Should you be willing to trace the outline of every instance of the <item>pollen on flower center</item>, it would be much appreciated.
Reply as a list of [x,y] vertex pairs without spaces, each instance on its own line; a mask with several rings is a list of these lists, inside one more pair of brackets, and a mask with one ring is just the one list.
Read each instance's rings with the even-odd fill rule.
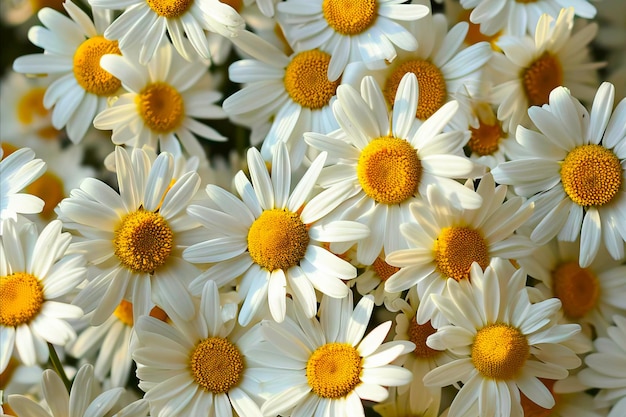
[[521,77],[524,90],[531,106],[540,106],[549,102],[549,93],[555,88],[563,84],[563,73],[561,64],[557,57],[546,52],[523,70]]
[[307,228],[300,218],[298,214],[287,210],[274,209],[266,210],[254,221],[249,230],[247,238],[248,248],[252,260],[262,267],[270,271],[279,269],[286,270],[298,264],[304,256],[309,243],[309,237]]
[[493,124],[489,124],[485,123],[481,120],[479,120],[479,128],[474,128],[470,127],[471,136],[467,145],[471,152],[481,156],[491,155],[498,151],[500,142],[504,135],[500,122],[496,120]]
[[399,271],[400,268],[393,266],[389,264],[383,259],[379,255],[374,261],[372,265],[374,270],[378,276],[383,282],[390,278],[394,274]]
[[425,120],[437,111],[446,102],[447,94],[446,82],[441,71],[437,66],[426,60],[417,59],[407,61],[398,66],[389,76],[385,83],[383,91],[385,97],[390,104],[393,105],[398,87],[404,75],[410,72],[414,73],[417,79],[419,88],[418,103],[416,117],[421,120]]
[[329,26],[339,33],[346,36],[357,35],[365,31],[375,22],[377,15],[377,0],[361,0],[357,1],[349,0],[323,0],[322,5],[322,13]]
[[526,336],[518,329],[507,324],[496,323],[487,326],[480,329],[474,337],[473,343],[471,349],[471,355],[472,361],[476,369],[485,377],[503,380],[507,380],[515,377],[522,368],[530,354],[530,348]]
[[17,117],[20,123],[28,125],[34,122],[35,117],[46,117],[50,111],[43,106],[43,99],[46,89],[43,87],[35,87],[37,88],[32,88],[17,101]]
[[7,327],[16,327],[23,324],[28,323],[37,316],[41,309],[44,301],[44,297],[43,288],[39,280],[34,276],[30,274],[21,272],[17,272],[10,275],[0,277],[0,325]]
[[130,327],[132,327],[134,323],[133,314],[133,304],[123,299],[116,308],[113,313],[121,322]]
[[361,152],[357,166],[357,177],[364,192],[377,202],[387,204],[398,204],[416,194],[421,179],[422,169],[421,163],[416,150],[409,142],[403,139],[392,137],[380,137],[371,141]]
[[327,74],[331,56],[325,52],[318,50],[310,50],[301,52],[294,56],[286,68],[285,71],[284,83],[286,91],[293,100],[301,106],[313,109],[319,109],[327,105],[335,94],[340,81],[339,79],[335,81],[329,81]]
[[175,18],[179,17],[185,13],[192,5],[194,0],[146,0],[149,7],[158,15],[167,18]]
[[183,97],[177,90],[168,84],[163,82],[156,82],[145,87],[136,97],[136,102],[138,111],[147,126],[153,131],[159,133],[168,133],[179,127],[184,119],[185,115],[185,109]]
[[360,382],[360,376],[362,368],[362,359],[356,349],[349,344],[341,343],[328,343],[316,349],[307,361],[306,371],[306,375],[308,383],[314,393],[323,398],[330,398],[335,399],[347,396]]
[[554,295],[561,300],[563,310],[566,316],[573,319],[581,318],[596,306],[599,296],[600,291],[598,279],[589,268],[581,268],[577,262],[567,262],[558,266],[552,273],[552,283]]
[[164,264],[172,251],[173,241],[173,233],[164,218],[157,213],[142,210],[138,210],[125,216],[120,225],[115,231],[114,244],[114,252],[120,261],[122,265],[134,272],[152,273],[159,267]]
[[43,175],[26,187],[26,191],[31,194],[41,198],[44,202],[44,206],[40,216],[45,219],[50,220],[55,214],[54,209],[65,196],[65,193],[63,181],[57,176],[51,172],[45,171]]
[[571,200],[583,207],[600,206],[610,202],[617,194],[622,184],[622,169],[619,158],[610,150],[599,145],[590,144],[576,147],[568,153],[561,166],[561,179],[564,190]]
[[240,382],[245,367],[244,358],[236,345],[224,338],[216,337],[210,337],[201,341],[192,351],[190,355],[190,366],[192,375],[196,383],[201,386],[207,391],[215,394],[226,393]]
[[103,55],[110,54],[122,55],[118,46],[118,42],[105,39],[103,36],[95,36],[84,41],[77,49],[74,55],[73,62],[73,69],[74,75],[79,85],[87,92],[100,96],[112,96],[121,86],[121,81],[105,70],[100,65],[100,60]]
[[435,260],[438,270],[445,276],[459,281],[463,279],[469,279],[469,274],[472,263],[477,262],[483,270],[489,265],[490,258],[486,242],[478,231],[469,227],[444,227],[441,231],[434,243],[434,248]]
[[436,332],[430,321],[423,324],[418,324],[414,316],[409,323],[408,334],[409,336],[409,340],[415,344],[414,354],[419,358],[431,358],[440,354],[441,351],[430,348],[426,343],[428,337]]

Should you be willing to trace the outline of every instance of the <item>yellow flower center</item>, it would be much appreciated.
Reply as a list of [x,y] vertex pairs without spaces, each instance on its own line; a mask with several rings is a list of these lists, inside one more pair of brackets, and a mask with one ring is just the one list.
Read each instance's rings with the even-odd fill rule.
[[417,193],[422,173],[421,163],[416,150],[409,142],[403,139],[388,136],[373,139],[361,152],[357,166],[357,177],[364,192],[371,198],[380,203],[389,204],[399,204]]
[[300,218],[298,214],[287,210],[273,209],[265,211],[254,221],[249,230],[247,238],[248,248],[252,260],[262,267],[270,271],[279,269],[286,270],[298,264],[303,258],[309,243],[309,237],[307,228]]
[[416,117],[421,120],[425,120],[437,111],[446,102],[447,94],[446,82],[440,69],[429,61],[419,59],[407,61],[398,66],[389,76],[386,81],[383,92],[388,102],[393,105],[398,87],[403,76],[407,73],[411,72],[415,74],[418,81],[419,91],[417,112]]
[[218,337],[210,337],[201,341],[192,351],[190,355],[190,366],[192,375],[196,383],[202,387],[207,391],[216,394],[226,393],[240,382],[245,367],[244,358],[236,345],[224,338]]
[[38,279],[29,273],[17,272],[10,275],[0,277],[0,325],[7,327],[16,327],[28,323],[37,316],[41,309],[44,301],[43,287]]
[[472,361],[476,369],[485,377],[502,380],[506,380],[514,378],[522,368],[530,354],[530,348],[526,336],[519,331],[521,330],[506,324],[495,323],[482,328],[477,333],[474,338],[471,350],[471,355]]
[[136,102],[138,111],[147,126],[153,131],[157,133],[168,133],[179,127],[183,121],[185,116],[185,109],[183,97],[177,90],[168,84],[163,82],[156,82],[145,87],[136,97]]
[[192,5],[194,0],[146,0],[146,2],[151,9],[158,15],[167,18],[175,18],[179,17],[185,13]]
[[322,5],[322,13],[329,26],[342,35],[350,36],[351,35],[357,35],[365,31],[375,22],[377,15],[377,0],[361,0],[357,1],[351,0],[323,0]]
[[121,81],[105,70],[100,65],[100,60],[103,55],[110,54],[122,55],[117,42],[117,41],[106,40],[103,36],[95,36],[84,41],[76,50],[73,60],[73,69],[74,75],[79,85],[87,92],[100,96],[110,96],[117,92],[121,85]]
[[567,262],[558,266],[552,273],[553,287],[554,295],[561,300],[563,310],[566,316],[573,319],[581,318],[596,306],[599,297],[600,289],[598,279],[589,268],[581,268],[577,262]]
[[374,270],[383,283],[385,281],[400,269],[400,268],[391,265],[387,263],[379,256],[373,262],[372,266]]
[[523,417],[548,417],[552,415],[558,405],[560,395],[554,393],[553,387],[554,387],[555,380],[551,380],[540,378],[539,379],[549,390],[555,400],[555,406],[550,409],[546,409],[538,405],[521,392],[520,393],[520,401],[523,411]]
[[439,271],[445,276],[459,281],[463,279],[469,279],[469,274],[472,263],[477,262],[483,270],[489,265],[490,258],[486,242],[478,231],[469,227],[443,227],[434,244],[435,261]]
[[563,72],[560,62],[557,57],[545,52],[542,56],[535,60],[530,66],[523,70],[521,77],[524,90],[531,106],[535,105],[540,106],[549,102],[549,94],[555,88],[562,85],[563,79]]
[[132,327],[134,323],[133,316],[133,304],[125,300],[122,300],[113,313],[121,322],[130,327]]
[[128,214],[123,218],[119,227],[115,230],[114,245],[115,254],[125,267],[136,273],[153,273],[156,269],[164,264],[172,251],[173,241],[173,233],[164,218],[157,213],[146,211],[142,209]]
[[330,59],[330,55],[324,52],[317,50],[309,50],[296,54],[286,68],[284,80],[285,88],[290,97],[301,106],[313,109],[319,109],[327,105],[336,92],[340,79],[333,82],[329,81],[327,74]]
[[495,117],[489,121],[483,120],[479,115],[479,128],[474,128],[470,127],[471,136],[467,146],[471,152],[481,156],[492,155],[498,151],[500,142],[505,136],[500,123]]
[[564,190],[571,200],[583,207],[600,206],[610,202],[617,194],[622,184],[622,169],[619,158],[610,150],[594,143],[576,147],[568,153],[561,166],[560,174]]
[[410,321],[408,330],[409,340],[415,344],[414,354],[419,358],[425,359],[434,357],[440,354],[442,352],[431,348],[425,343],[428,337],[436,332],[430,321],[423,324],[418,324],[414,316]]
[[347,396],[360,382],[360,376],[362,368],[362,359],[356,349],[349,344],[343,343],[328,343],[316,349],[307,361],[306,371],[306,375],[308,383],[311,387],[313,392],[320,397],[335,399]]
[[242,11],[243,7],[243,0],[219,0],[220,2],[228,5],[233,8],[233,9],[239,13]]
[[46,89],[43,87],[35,87],[27,91],[24,95],[20,97],[17,103],[17,117],[20,123],[27,125],[31,124],[34,121],[35,117],[45,117],[49,115],[50,111],[43,106],[43,99]]
[[41,198],[44,202],[44,206],[40,216],[49,221],[55,215],[54,210],[60,201],[65,197],[65,193],[63,181],[57,176],[54,173],[47,171],[42,176],[26,187],[26,192]]

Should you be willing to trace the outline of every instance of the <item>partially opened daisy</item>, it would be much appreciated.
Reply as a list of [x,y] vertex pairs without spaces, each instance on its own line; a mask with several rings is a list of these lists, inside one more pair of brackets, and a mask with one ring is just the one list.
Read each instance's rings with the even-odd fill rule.
[[184,320],[175,314],[171,315],[171,325],[152,317],[142,316],[136,324],[137,346],[132,355],[137,364],[137,376],[139,380],[139,388],[146,392],[144,397],[150,404],[151,415],[155,417],[180,416],[223,416],[260,417],[261,413],[256,402],[260,384],[253,369],[259,366],[257,357],[249,356],[249,350],[262,339],[257,327],[246,329],[236,324],[236,304],[220,305],[220,298],[216,284],[209,280],[203,288],[199,309],[192,320]]
[[[500,185],[496,187],[492,175],[487,173],[481,179],[476,191],[482,198],[483,203],[479,208],[462,210],[454,207],[437,187],[429,186],[426,198],[412,204],[410,210],[415,222],[402,224],[399,230],[411,244],[409,248],[387,253],[386,262],[401,268],[385,282],[385,288],[389,291],[402,291],[416,286],[420,301],[416,317],[418,324],[424,324],[430,320],[436,329],[442,323],[443,317],[439,315],[431,297],[432,294],[441,294],[447,292],[451,281],[469,281],[472,263],[477,263],[483,270],[488,267],[493,258],[513,259],[530,254],[535,246],[528,237],[514,233],[529,219],[533,209],[532,205],[524,204],[523,199],[519,197],[512,198],[505,202],[507,187]],[[468,181],[468,188],[474,190],[473,183]]]
[[148,402],[142,399],[127,404],[122,400],[123,388],[115,388],[101,392],[100,388],[94,379],[92,364],[84,364],[79,370],[74,380],[69,394],[61,378],[53,370],[48,369],[43,372],[41,385],[47,409],[32,399],[22,395],[15,394],[9,396],[9,406],[20,416],[57,417],[100,417],[104,415],[110,415],[114,417],[144,417],[148,415]]
[[356,2],[349,0],[289,0],[277,4],[277,18],[289,43],[299,50],[305,50],[318,48],[330,54],[331,58],[328,68],[328,78],[332,81],[337,80],[349,62],[363,62],[368,65],[380,67],[394,60],[397,54],[396,48],[411,51],[417,49],[417,42],[414,37],[400,22],[417,20],[429,14],[430,8],[421,4],[407,4],[392,0],[364,0]]
[[282,323],[267,321],[261,322],[261,331],[267,343],[254,351],[254,356],[263,358],[264,369],[275,377],[265,384],[269,397],[263,404],[261,410],[264,416],[289,415],[293,417],[317,416],[321,417],[342,416],[364,416],[362,400],[380,402],[388,397],[387,387],[404,385],[412,379],[411,371],[390,363],[415,348],[412,342],[404,341],[394,341],[383,343],[391,327],[391,321],[383,322],[365,335],[374,306],[373,299],[370,295],[362,297],[354,308],[351,292],[346,298],[339,299],[322,296],[319,318],[308,318],[295,304],[291,315]]
[[509,35],[500,37],[497,44],[502,50],[504,54],[495,54],[489,66],[493,71],[491,75],[494,85],[492,92],[492,99],[498,106],[497,117],[506,124],[506,131],[514,132],[518,124],[528,124],[527,111],[530,106],[540,106],[547,104],[550,92],[558,86],[564,86],[571,90],[573,95],[583,101],[591,102],[597,83],[597,68],[602,67],[603,63],[593,63],[587,46],[596,35],[597,26],[594,22],[574,31],[574,8],[570,8],[561,10],[556,20],[547,14],[542,15],[535,29],[530,36],[518,37]]
[[44,49],[44,53],[20,56],[13,62],[13,69],[18,72],[28,74],[43,74],[56,77],[47,88],[43,98],[44,108],[52,108],[52,125],[57,129],[65,128],[68,136],[75,144],[82,140],[97,114],[106,108],[108,99],[120,92],[122,86],[120,81],[100,66],[100,58],[106,54],[121,54],[117,41],[103,38],[103,33],[111,21],[113,13],[100,9],[92,9],[93,21],[79,6],[68,0],[63,5],[70,18],[50,8],[43,9],[37,14],[44,26],[33,26],[28,33],[32,43]]
[[555,324],[554,316],[560,307],[560,301],[553,298],[534,304],[530,303],[526,287],[526,275],[523,269],[516,270],[508,261],[500,260],[484,270],[475,262],[471,269],[471,281],[451,282],[448,295],[433,295],[435,303],[449,321],[451,325],[442,326],[426,340],[429,347],[437,349],[446,349],[460,358],[430,371],[424,378],[425,385],[442,387],[461,381],[463,386],[453,399],[448,416],[523,417],[520,394],[526,395],[529,400],[544,408],[552,408],[555,402],[552,394],[539,378],[558,380],[567,377],[569,370],[582,364],[576,353],[561,344],[581,330],[578,324]]
[[545,243],[556,236],[559,240],[572,241],[581,238],[579,263],[582,268],[590,265],[599,249],[600,245],[604,244],[613,258],[618,260],[624,258],[624,242],[626,238],[626,130],[626,99],[622,99],[614,110],[614,86],[606,81],[598,88],[590,114],[567,88],[559,87],[550,92],[549,105],[529,108],[528,114],[537,128],[532,130],[521,127],[517,130],[516,139],[522,148],[519,159],[501,164],[492,171],[497,183],[510,184],[518,195],[532,198],[537,209],[530,221],[534,228],[530,237],[539,244]]
[[23,193],[25,187],[31,184],[45,172],[46,168],[45,162],[38,158],[35,158],[35,154],[33,150],[29,148],[22,148],[13,152],[5,157],[4,146],[0,150],[0,235],[3,235],[3,225],[5,219],[9,219],[18,220],[18,214],[30,214],[42,212],[45,203],[42,199],[28,193]]
[[196,172],[190,171],[177,178],[173,177],[174,166],[172,154],[162,151],[153,163],[146,151],[134,147],[131,153],[121,147],[117,147],[115,153],[119,193],[102,181],[91,178],[84,180],[79,188],[72,191],[69,198],[63,199],[57,210],[67,229],[75,233],[73,250],[84,253],[91,265],[89,281],[73,301],[77,305],[82,306],[86,313],[93,312],[91,323],[96,326],[108,319],[124,298],[132,303],[134,318],[149,313],[155,303],[168,312],[173,311],[188,319],[194,315],[194,308],[191,295],[187,292],[187,284],[200,272],[197,268],[182,259],[182,250],[195,241],[194,231],[199,225],[186,214],[185,209],[198,190],[200,179]]
[[370,265],[383,250],[387,253],[406,247],[406,241],[398,232],[400,224],[410,220],[408,206],[423,197],[429,184],[438,186],[447,197],[459,206],[473,208],[480,207],[482,199],[475,191],[463,186],[457,179],[482,175],[484,168],[473,163],[462,155],[462,147],[467,140],[469,132],[457,131],[442,133],[442,129],[454,115],[458,107],[455,101],[445,105],[423,124],[417,124],[415,116],[418,100],[417,78],[411,73],[404,76],[397,90],[395,107],[390,115],[381,90],[372,77],[368,76],[363,79],[360,93],[348,84],[338,87],[338,98],[332,108],[341,129],[328,135],[311,132],[305,134],[305,139],[309,145],[330,155],[329,163],[320,176],[319,184],[323,187],[346,196],[332,215],[341,218],[361,222],[372,230],[371,236],[358,242],[357,249],[357,261],[366,265]]
[[141,65],[134,59],[110,54],[102,58],[101,65],[120,80],[128,92],[119,96],[112,106],[99,113],[94,120],[94,126],[99,129],[112,131],[111,138],[114,144],[140,147],[147,145],[158,150],[180,155],[183,149],[190,155],[205,155],[204,150],[196,137],[224,142],[226,138],[204,122],[196,119],[225,119],[225,114],[219,105],[214,104],[221,99],[221,93],[215,91],[208,73],[208,66],[199,61],[187,62],[167,43],[156,51],[153,59],[146,65]]
[[0,373],[4,371],[15,349],[22,363],[29,365],[46,362],[49,352],[48,343],[63,346],[77,335],[67,320],[82,317],[83,311],[78,307],[67,303],[64,298],[79,284],[86,278],[87,269],[84,256],[67,253],[72,235],[62,231],[62,222],[54,219],[40,233],[33,222],[18,224],[11,219],[3,220],[4,233],[0,238],[0,335],[1,344],[0,357]]
[[251,180],[241,171],[235,176],[235,185],[242,201],[224,189],[210,184],[205,188],[210,202],[209,206],[191,205],[187,212],[208,230],[211,238],[186,248],[183,255],[186,260],[196,263],[214,263],[193,281],[189,287],[193,294],[200,294],[206,280],[215,280],[220,288],[242,275],[238,290],[244,299],[238,321],[244,326],[261,317],[268,307],[273,319],[280,322],[285,318],[286,298],[288,292],[311,318],[318,311],[316,290],[333,297],[346,297],[351,291],[344,281],[356,276],[356,268],[326,249],[321,243],[353,241],[363,238],[369,234],[368,228],[356,222],[344,221],[327,222],[324,218],[342,197],[341,193],[325,192],[312,196],[314,187],[326,158],[326,152],[318,156],[292,190],[291,183],[291,165],[285,144],[280,142],[275,149],[270,175],[265,162],[256,148],[250,148],[247,157]]
[[227,37],[233,37],[244,28],[244,20],[232,7],[217,0],[204,0],[200,1],[186,0],[175,1],[163,0],[88,0],[92,7],[123,11],[104,32],[105,38],[119,40],[120,48],[124,50],[131,49],[139,51],[139,61],[143,66],[152,58],[161,44],[171,42],[182,56],[191,61],[198,57],[210,60],[210,51],[205,31],[215,32]]

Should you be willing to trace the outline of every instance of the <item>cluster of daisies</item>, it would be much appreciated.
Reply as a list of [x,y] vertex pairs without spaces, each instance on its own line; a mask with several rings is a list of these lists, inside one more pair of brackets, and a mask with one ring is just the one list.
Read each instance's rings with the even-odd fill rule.
[[2,20],[41,50],[15,58],[2,79],[0,140],[0,415],[17,417],[197,417],[410,417],[622,417],[626,415],[626,30],[624,1],[612,0],[292,0],[63,0],[2,3]]

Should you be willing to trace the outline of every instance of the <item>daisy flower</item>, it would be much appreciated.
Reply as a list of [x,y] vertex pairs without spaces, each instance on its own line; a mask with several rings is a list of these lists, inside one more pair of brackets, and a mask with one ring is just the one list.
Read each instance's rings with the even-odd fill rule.
[[541,15],[546,14],[552,17],[556,18],[562,8],[571,6],[577,16],[587,19],[593,19],[596,14],[596,8],[587,0],[537,0],[531,1],[505,0],[501,1],[495,0],[460,0],[460,4],[467,9],[471,9],[470,19],[473,23],[480,24],[483,32],[488,35],[492,35],[501,30],[505,30],[513,36],[521,37],[528,33],[533,33]]
[[597,84],[597,70],[603,63],[593,63],[587,46],[596,35],[598,25],[591,23],[574,32],[574,9],[570,8],[561,10],[556,20],[546,14],[542,15],[532,36],[519,37],[508,35],[501,37],[497,43],[502,50],[503,54],[495,54],[489,66],[494,82],[492,90],[492,100],[498,107],[497,116],[507,127],[507,132],[515,132],[517,125],[528,122],[527,111],[530,106],[540,106],[548,103],[549,95],[554,88],[561,86],[569,88],[574,96],[582,100],[591,101]]
[[76,336],[73,329],[66,320],[79,318],[84,313],[79,307],[65,303],[62,298],[86,278],[85,259],[79,255],[66,253],[72,237],[68,232],[61,232],[62,222],[53,219],[39,234],[34,223],[17,224],[11,219],[3,220],[4,233],[0,238],[0,337],[2,341],[0,353],[0,372],[4,371],[15,348],[22,363],[29,365],[46,362],[49,352],[47,343],[63,346]]
[[233,304],[220,305],[220,298],[216,284],[210,280],[204,286],[201,297],[199,310],[191,321],[184,320],[175,314],[171,315],[172,326],[151,317],[140,317],[136,325],[137,346],[132,355],[137,364],[137,376],[139,380],[139,388],[145,391],[144,398],[150,403],[151,416],[158,417],[178,415],[193,416],[200,415],[261,417],[255,392],[259,390],[259,382],[255,377],[254,368],[260,366],[256,362],[259,358],[249,355],[249,351],[260,339],[258,328],[245,329],[237,326],[233,309],[238,308]]
[[228,140],[212,128],[196,119],[216,119],[225,118],[225,114],[216,102],[221,99],[221,93],[214,90],[208,72],[208,66],[198,61],[188,62],[178,55],[169,44],[164,44],[155,53],[155,57],[145,66],[129,58],[113,55],[104,56],[101,60],[101,66],[119,79],[129,92],[119,96],[112,106],[99,113],[94,120],[94,127],[103,130],[112,130],[111,138],[114,144],[136,147],[148,146],[177,155],[182,154],[181,145],[189,155],[205,155],[204,151],[194,134],[203,138],[219,141]]
[[[401,269],[386,281],[385,288],[392,292],[405,290],[416,286],[417,292],[421,301],[417,310],[417,324],[423,324],[430,320],[435,328],[439,328],[443,318],[436,309],[430,295],[447,293],[451,281],[468,281],[472,263],[477,263],[483,270],[488,267],[493,258],[513,259],[530,254],[535,246],[528,237],[514,233],[532,215],[533,207],[529,204],[524,204],[522,198],[516,197],[504,202],[508,187],[500,185],[496,186],[490,173],[482,177],[476,191],[482,198],[482,205],[474,209],[461,210],[453,207],[437,186],[428,186],[427,199],[411,204],[410,211],[415,221],[400,226],[400,231],[411,244],[410,248],[388,253],[385,261]],[[473,183],[469,180],[466,185],[470,191],[474,189]]]
[[531,305],[526,288],[526,275],[523,269],[516,270],[508,261],[500,260],[484,270],[475,262],[471,269],[471,286],[469,281],[451,282],[448,295],[433,295],[434,302],[451,324],[439,328],[427,341],[429,348],[446,349],[460,357],[431,371],[424,377],[424,385],[441,387],[462,381],[463,386],[453,399],[449,412],[449,417],[481,415],[480,416],[519,417],[523,416],[520,393],[526,395],[529,400],[544,408],[553,408],[555,401],[549,390],[538,378],[546,378],[557,380],[567,377],[568,370],[580,365],[581,361],[575,353],[561,344],[580,331],[580,326],[576,324],[556,324],[552,319],[560,307],[560,301],[554,298]]
[[549,105],[529,108],[528,115],[538,129],[532,130],[521,127],[517,130],[516,139],[522,149],[519,159],[501,164],[492,171],[496,182],[503,184],[511,184],[518,195],[531,198],[537,208],[529,223],[535,226],[530,237],[539,244],[544,244],[556,236],[559,240],[573,241],[580,237],[579,265],[584,268],[590,265],[603,242],[613,258],[618,260],[624,258],[624,242],[626,238],[626,188],[624,171],[626,164],[626,99],[622,99],[614,111],[614,86],[606,81],[598,88],[590,114],[566,88],[559,87],[550,92]]
[[18,220],[18,214],[31,214],[41,212],[45,203],[40,198],[27,193],[21,193],[27,186],[31,184],[45,172],[46,168],[45,162],[38,158],[35,158],[35,154],[33,150],[29,148],[23,148],[13,152],[5,157],[4,145],[0,150],[0,235],[3,234],[4,219],[9,219]]
[[582,391],[589,389],[585,386],[580,392],[570,393],[559,392],[557,389],[557,384],[566,380],[561,380],[557,381],[543,378],[538,378],[548,389],[553,396],[555,401],[554,407],[548,408],[544,408],[529,399],[524,393],[520,393],[520,401],[523,411],[523,416],[576,417],[607,417],[608,413],[608,409],[604,407],[599,407],[592,396]]
[[122,83],[100,66],[100,58],[106,54],[121,54],[117,41],[103,38],[102,34],[111,21],[112,13],[103,10],[92,9],[94,21],[78,6],[68,0],[63,5],[70,18],[50,8],[44,8],[37,14],[44,26],[33,26],[29,31],[29,38],[32,43],[44,49],[44,53],[20,56],[13,62],[13,69],[18,72],[28,74],[44,74],[56,76],[47,88],[43,98],[43,106],[48,109],[52,108],[52,125],[59,130],[65,127],[68,136],[74,144],[82,140],[92,123],[96,114],[106,108],[108,99],[118,93]]
[[349,0],[289,0],[277,4],[277,19],[283,29],[288,42],[297,50],[319,49],[331,55],[328,71],[328,79],[334,81],[338,79],[349,62],[363,62],[367,65],[381,67],[397,58],[396,48],[413,52],[417,47],[417,40],[400,22],[414,21],[422,18],[430,13],[430,7],[420,4],[406,4],[393,0],[364,0],[357,2]]
[[398,311],[394,306],[394,302],[401,296],[400,292],[392,293],[385,291],[384,284],[399,268],[388,264],[385,260],[384,252],[377,256],[371,265],[357,265],[362,272],[354,279],[349,282],[350,287],[354,286],[360,295],[364,295],[371,294],[374,298],[375,305],[380,306],[384,304],[385,308],[389,311]]
[[288,56],[271,44],[253,33],[245,31],[232,41],[238,48],[251,57],[230,64],[229,75],[231,81],[244,84],[242,88],[224,100],[223,107],[233,121],[247,126],[254,130],[258,130],[260,125],[272,124],[269,130],[263,129],[263,137],[254,139],[257,135],[251,137],[252,144],[263,140],[261,151],[265,160],[270,161],[273,149],[278,141],[287,142],[292,151],[290,154],[295,167],[306,149],[306,145],[301,139],[303,132],[312,131],[325,134],[338,128],[331,107],[341,80],[330,81],[327,76],[327,71],[331,58],[330,54],[317,49],[307,50],[300,50]]
[[59,204],[57,211],[66,228],[74,232],[73,250],[84,253],[91,265],[89,281],[72,302],[82,307],[86,313],[93,312],[91,325],[99,325],[110,317],[124,298],[132,303],[134,319],[148,313],[155,303],[169,314],[171,310],[188,319],[195,313],[192,298],[187,289],[188,281],[200,272],[197,268],[182,259],[182,250],[195,241],[194,231],[199,225],[187,216],[185,209],[199,187],[199,178],[197,173],[190,171],[178,178],[173,177],[173,156],[163,151],[152,163],[146,151],[136,148],[130,153],[121,147],[116,147],[116,165],[119,194],[104,182],[91,178],[84,180],[79,189],[74,190]]
[[462,156],[462,147],[467,139],[466,132],[458,131],[441,133],[443,128],[454,115],[458,107],[456,102],[448,103],[423,124],[418,125],[414,116],[418,101],[417,77],[410,72],[402,80],[396,94],[396,103],[390,115],[382,92],[372,77],[365,77],[361,84],[361,94],[350,85],[343,85],[338,88],[337,98],[332,110],[342,130],[326,135],[311,132],[304,135],[307,143],[320,151],[326,151],[330,155],[329,164],[321,174],[319,183],[322,187],[339,192],[346,196],[333,214],[340,218],[361,222],[373,230],[371,235],[357,243],[357,261],[366,265],[370,265],[383,250],[387,253],[408,246],[402,237],[397,232],[401,224],[409,220],[409,204],[422,198],[431,183],[445,192],[446,197],[463,207],[475,208],[480,206],[482,197],[454,179],[482,175],[483,169]]
[[215,32],[226,37],[236,36],[244,27],[244,20],[232,7],[218,0],[205,0],[201,1],[183,0],[174,2],[166,0],[89,0],[90,5],[95,8],[124,10],[111,24],[104,33],[105,39],[117,39],[122,50],[130,49],[139,50],[139,61],[142,66],[152,59],[160,45],[171,42],[181,56],[190,61],[198,57],[210,59],[209,46],[205,31]]
[[381,402],[389,396],[386,387],[404,385],[412,379],[410,371],[390,363],[415,348],[409,341],[383,342],[391,327],[391,321],[384,322],[373,329],[364,337],[374,306],[373,298],[369,295],[361,298],[355,308],[351,292],[347,297],[340,299],[322,296],[319,319],[309,318],[294,304],[295,312],[282,323],[261,321],[261,331],[267,343],[267,347],[257,347],[254,353],[256,358],[263,358],[264,369],[276,377],[265,384],[270,395],[260,408],[264,416],[289,415],[293,417],[316,416],[324,417],[337,416],[364,416],[362,400]]
[[601,388],[594,400],[601,404],[606,403],[612,406],[608,417],[619,417],[626,414],[626,388],[624,384],[626,377],[626,346],[624,342],[626,338],[626,317],[615,314],[613,318],[614,324],[607,329],[607,336],[597,338],[594,342],[595,352],[585,357],[585,363],[587,367],[578,374],[581,382],[589,387]]
[[148,405],[145,400],[140,399],[122,407],[118,405],[121,397],[124,392],[124,388],[114,388],[98,394],[98,388],[93,378],[93,365],[85,364],[79,370],[73,382],[71,391],[68,395],[67,389],[59,376],[52,370],[48,369],[43,372],[42,379],[42,389],[48,409],[28,397],[15,394],[9,396],[8,402],[12,409],[21,416],[60,417],[72,416],[81,417],[99,417],[111,412],[113,417],[144,417],[148,415]]
[[346,297],[351,291],[343,281],[356,277],[356,268],[323,247],[322,242],[341,242],[358,240],[368,235],[369,229],[359,223],[346,221],[326,222],[323,217],[335,206],[341,194],[325,192],[310,198],[326,156],[325,152],[316,158],[295,187],[291,188],[291,166],[286,146],[279,142],[272,159],[271,176],[259,151],[255,148],[248,149],[247,158],[252,183],[241,170],[235,177],[235,185],[242,201],[222,188],[209,184],[206,189],[211,205],[190,205],[188,213],[204,226],[213,236],[186,249],[183,254],[185,260],[196,263],[215,263],[191,282],[190,291],[198,295],[207,280],[215,280],[220,288],[242,275],[238,290],[244,299],[239,318],[240,325],[246,326],[268,306],[273,319],[281,322],[285,317],[287,293],[291,294],[310,318],[317,313],[316,289],[332,297]]

